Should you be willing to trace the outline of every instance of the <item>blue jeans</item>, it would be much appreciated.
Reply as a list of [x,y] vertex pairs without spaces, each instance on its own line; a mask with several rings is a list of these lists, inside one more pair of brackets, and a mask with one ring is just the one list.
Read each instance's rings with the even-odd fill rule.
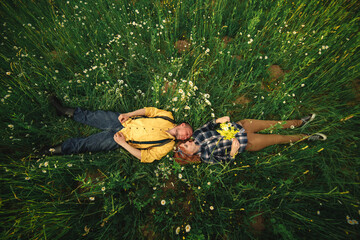
[[86,110],[82,110],[81,108],[76,108],[73,117],[74,120],[81,123],[98,128],[105,131],[83,138],[72,138],[65,141],[62,145],[62,154],[74,154],[88,152],[94,152],[114,150],[120,147],[113,139],[115,133],[119,131],[124,128],[118,119],[120,113],[99,110],[94,112]]

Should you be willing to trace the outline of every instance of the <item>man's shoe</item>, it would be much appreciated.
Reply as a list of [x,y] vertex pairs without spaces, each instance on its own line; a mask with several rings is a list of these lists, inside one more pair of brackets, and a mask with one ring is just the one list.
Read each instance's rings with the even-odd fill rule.
[[307,138],[308,141],[325,141],[327,138],[327,136],[321,133],[316,133],[312,135]]
[[302,127],[306,125],[315,119],[316,115],[317,114],[313,113],[309,115],[302,118],[301,117],[302,123],[299,127]]
[[61,115],[69,117],[73,117],[75,109],[73,108],[64,107],[61,103],[59,99],[55,96],[51,95],[49,98],[49,101],[52,106],[54,106],[58,115],[61,116]]
[[46,155],[44,156],[59,155],[63,155],[61,147],[62,144],[60,144],[55,146],[49,147],[45,147],[41,150],[39,152],[40,155],[42,156]]

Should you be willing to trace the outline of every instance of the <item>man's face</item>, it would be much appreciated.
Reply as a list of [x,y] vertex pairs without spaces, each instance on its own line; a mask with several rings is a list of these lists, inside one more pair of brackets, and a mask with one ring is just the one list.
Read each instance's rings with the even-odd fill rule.
[[186,125],[184,123],[182,124],[177,127],[176,134],[176,139],[180,140],[184,140],[189,139],[192,135],[193,132],[191,128],[190,128]]

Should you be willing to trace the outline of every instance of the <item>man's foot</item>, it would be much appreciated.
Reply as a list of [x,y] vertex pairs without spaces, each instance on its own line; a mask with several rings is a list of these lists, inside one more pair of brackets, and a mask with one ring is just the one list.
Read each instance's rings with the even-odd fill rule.
[[63,155],[61,148],[61,144],[58,145],[50,147],[44,147],[41,151],[40,149],[39,153],[41,156],[47,155],[45,156],[58,155]]
[[328,137],[324,134],[320,133],[316,133],[312,135],[307,138],[308,141],[325,141],[327,138]]
[[302,118],[301,117],[302,123],[299,127],[302,127],[306,125],[315,119],[316,114],[315,113],[311,113],[311,114]]
[[63,106],[60,101],[56,96],[52,95],[49,97],[49,101],[52,106],[55,107],[56,111],[59,116],[63,115],[69,117],[73,117],[75,109],[66,107]]

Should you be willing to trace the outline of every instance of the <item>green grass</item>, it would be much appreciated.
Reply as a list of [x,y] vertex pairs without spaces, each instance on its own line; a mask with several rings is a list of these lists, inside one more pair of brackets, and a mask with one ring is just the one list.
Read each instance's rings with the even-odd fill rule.
[[[350,220],[360,221],[358,135],[359,121],[359,3],[345,0],[327,1],[254,1],[205,0],[161,1],[22,1],[1,1],[1,51],[0,126],[1,186],[0,194],[1,239],[10,239],[192,239],[359,239],[359,226]],[[324,132],[329,137],[326,142],[300,142],[293,145],[272,146],[260,152],[239,154],[233,163],[222,165],[196,165],[182,167],[172,160],[172,152],[160,161],[150,164],[142,164],[124,150],[69,156],[37,157],[36,151],[46,145],[59,143],[70,137],[93,134],[97,130],[56,115],[46,99],[50,93],[55,93],[67,106],[127,112],[147,106],[154,106],[172,111],[177,121],[188,121],[196,128],[213,118],[228,115],[235,121],[245,118],[286,120],[299,118],[311,112],[317,112],[317,119],[304,129],[276,130],[277,134]],[[175,47],[179,39],[192,45],[182,53]],[[282,77],[274,76],[274,68]],[[190,232],[184,231],[187,225],[191,226]]]

